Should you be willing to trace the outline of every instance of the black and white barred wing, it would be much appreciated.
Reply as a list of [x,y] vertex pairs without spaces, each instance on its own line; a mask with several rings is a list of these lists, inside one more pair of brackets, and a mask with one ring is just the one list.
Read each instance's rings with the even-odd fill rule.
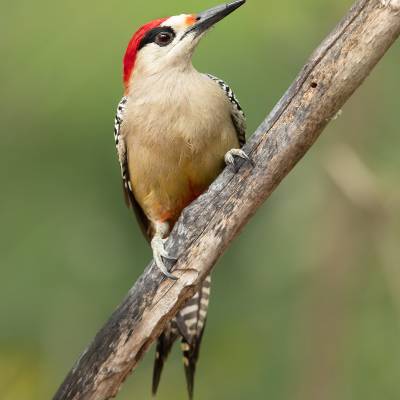
[[123,97],[118,105],[116,114],[114,122],[114,137],[118,158],[120,164],[121,172],[124,188],[127,191],[131,191],[127,163],[127,152],[124,140],[123,140],[121,135],[121,131],[126,105],[128,100],[127,97]]
[[232,106],[231,115],[233,123],[236,129],[238,140],[241,148],[245,144],[246,140],[246,119],[245,114],[237,98],[231,88],[222,80],[210,74],[207,74],[208,77],[217,83],[224,92],[229,100]]
[[128,155],[126,145],[122,134],[124,115],[128,101],[128,99],[125,95],[118,104],[117,110],[114,122],[114,138],[119,162],[121,170],[121,174],[125,199],[127,206],[132,208],[134,211],[140,226],[144,234],[148,239],[148,234],[149,222],[136,200],[133,191],[130,180],[128,165]]

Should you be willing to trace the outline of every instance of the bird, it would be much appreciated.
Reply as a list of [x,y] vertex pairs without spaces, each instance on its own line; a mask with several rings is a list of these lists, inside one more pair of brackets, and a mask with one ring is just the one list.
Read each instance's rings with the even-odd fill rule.
[[[127,204],[134,211],[141,229],[151,246],[155,264],[167,279],[178,279],[166,266],[165,260],[174,259],[165,249],[165,242],[184,208],[205,191],[227,165],[236,170],[240,159],[252,162],[242,148],[245,143],[246,124],[245,115],[234,93],[224,81],[212,75],[198,72],[193,65],[192,56],[199,42],[215,24],[244,4],[246,0],[238,0],[195,14],[184,14],[154,20],[140,27],[134,34],[129,42],[123,60],[123,72],[124,94],[118,105],[114,126],[114,136],[121,172],[124,196]],[[168,324],[157,341],[153,373],[152,394],[156,394],[164,364],[175,341],[180,338],[189,399],[193,398],[195,370],[207,316],[211,279],[209,274],[194,295]]]

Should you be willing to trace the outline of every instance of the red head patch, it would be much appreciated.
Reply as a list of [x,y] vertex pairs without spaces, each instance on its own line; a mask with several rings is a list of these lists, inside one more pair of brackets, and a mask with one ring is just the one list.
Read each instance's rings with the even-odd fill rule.
[[167,20],[167,18],[163,18],[161,19],[155,20],[139,28],[139,30],[134,34],[129,43],[125,54],[123,62],[124,68],[124,80],[125,90],[127,90],[129,82],[135,63],[137,55],[138,50],[140,43],[148,31],[157,27]]

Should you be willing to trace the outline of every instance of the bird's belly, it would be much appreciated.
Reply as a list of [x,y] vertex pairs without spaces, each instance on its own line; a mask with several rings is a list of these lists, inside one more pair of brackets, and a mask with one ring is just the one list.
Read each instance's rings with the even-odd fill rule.
[[172,140],[166,141],[162,144],[145,142],[139,140],[130,144],[137,156],[135,160],[129,160],[129,166],[131,181],[135,197],[146,215],[152,221],[166,221],[173,225],[185,207],[207,189],[212,182],[224,168],[224,155],[230,149],[238,146],[236,134],[233,127],[227,131],[219,133],[214,140],[202,143],[188,142],[184,140]]

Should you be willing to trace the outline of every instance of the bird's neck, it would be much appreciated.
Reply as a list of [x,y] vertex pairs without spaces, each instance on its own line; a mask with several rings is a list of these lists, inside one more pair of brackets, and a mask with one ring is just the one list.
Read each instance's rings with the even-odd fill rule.
[[128,93],[128,95],[132,100],[139,99],[147,99],[156,96],[161,93],[168,94],[173,97],[177,94],[183,93],[185,87],[190,86],[192,83],[201,78],[201,74],[191,64],[179,65],[173,68],[157,70],[151,68],[134,73],[130,82]]

